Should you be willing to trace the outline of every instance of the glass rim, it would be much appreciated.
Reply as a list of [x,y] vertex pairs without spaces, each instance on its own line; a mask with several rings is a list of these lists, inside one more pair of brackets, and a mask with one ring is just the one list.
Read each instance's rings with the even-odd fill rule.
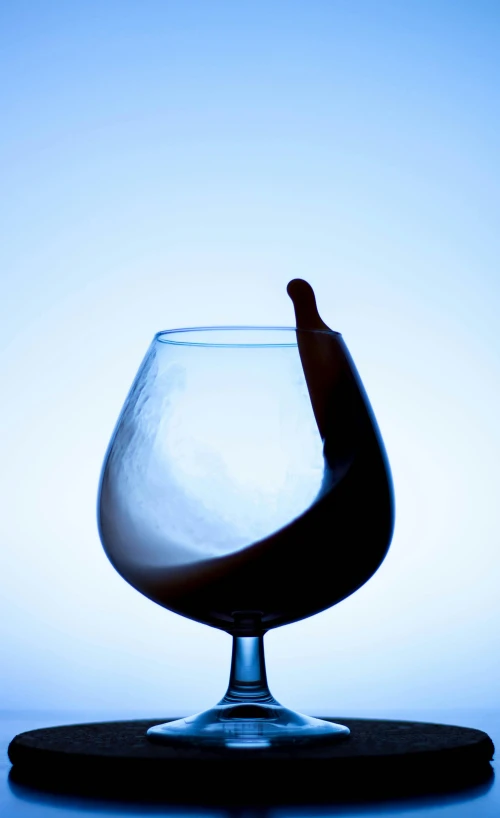
[[232,342],[180,340],[163,336],[178,335],[185,333],[192,333],[236,331],[247,332],[257,331],[272,332],[297,332],[321,335],[330,335],[341,336],[340,332],[329,329],[298,329],[294,326],[248,325],[217,325],[211,326],[190,327],[161,330],[155,334],[154,340],[160,343],[178,346],[213,347],[230,348],[238,347],[261,348],[278,348],[297,347],[297,339],[289,343],[280,341],[274,342]]

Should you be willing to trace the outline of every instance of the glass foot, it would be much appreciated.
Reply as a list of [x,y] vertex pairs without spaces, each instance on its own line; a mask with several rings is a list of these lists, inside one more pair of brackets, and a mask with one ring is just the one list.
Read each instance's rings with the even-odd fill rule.
[[172,744],[183,743],[213,745],[230,748],[261,749],[287,745],[300,745],[328,741],[336,741],[349,735],[349,729],[345,726],[306,716],[283,707],[276,702],[269,703],[223,703],[199,714],[152,727],[147,732],[148,738],[155,742]]

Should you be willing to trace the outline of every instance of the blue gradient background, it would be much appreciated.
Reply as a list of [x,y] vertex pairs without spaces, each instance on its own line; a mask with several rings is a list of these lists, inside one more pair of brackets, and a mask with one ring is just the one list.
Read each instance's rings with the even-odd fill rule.
[[65,2],[18,0],[0,5],[2,96],[0,262],[1,469],[0,642],[3,669],[0,696],[2,709],[98,709],[149,714],[192,712],[213,704],[224,692],[229,666],[229,637],[158,608],[124,583],[104,557],[95,526],[95,497],[103,455],[128,388],[155,330],[173,326],[227,323],[291,324],[293,313],[284,289],[289,278],[304,276],[315,286],[323,318],[345,336],[375,409],[393,467],[397,504],[396,534],[388,558],[371,582],[336,608],[267,635],[268,673],[273,694],[288,705],[316,713],[352,713],[397,708],[497,707],[500,681],[499,427],[499,159],[500,7],[499,2],[346,0],[228,0]]

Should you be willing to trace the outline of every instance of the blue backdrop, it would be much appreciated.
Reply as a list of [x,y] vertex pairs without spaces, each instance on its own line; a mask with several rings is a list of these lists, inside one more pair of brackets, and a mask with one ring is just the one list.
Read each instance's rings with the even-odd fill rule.
[[496,1],[426,0],[209,0],[111,0],[80,3],[21,0],[0,6],[2,98],[0,264],[1,468],[1,708],[99,709],[159,715],[200,710],[221,698],[227,680],[230,638],[158,608],[124,583],[104,557],[95,526],[95,499],[102,458],[126,392],[155,331],[172,326],[220,324],[291,324],[293,317],[285,283],[297,275],[312,281],[325,322],[343,333],[367,388],[387,446],[395,483],[398,518],[393,546],[382,568],[364,588],[334,609],[266,636],[270,689],[288,705],[311,712],[344,714],[388,708],[494,706],[500,683],[499,427],[499,73],[500,6]]

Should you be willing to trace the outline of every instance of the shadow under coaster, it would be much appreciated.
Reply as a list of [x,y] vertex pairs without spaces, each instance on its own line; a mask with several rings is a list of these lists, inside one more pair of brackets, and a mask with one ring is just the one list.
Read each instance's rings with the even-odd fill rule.
[[312,748],[238,749],[163,746],[150,742],[145,735],[150,726],[167,720],[155,719],[70,725],[35,730],[16,735],[9,747],[9,757],[14,766],[10,776],[12,782],[50,792],[101,797],[159,800],[176,804],[275,803],[327,803],[395,798],[457,792],[487,782],[493,775],[490,763],[495,749],[487,733],[472,728],[415,722],[342,718],[328,719],[347,725],[352,732],[348,737]]

